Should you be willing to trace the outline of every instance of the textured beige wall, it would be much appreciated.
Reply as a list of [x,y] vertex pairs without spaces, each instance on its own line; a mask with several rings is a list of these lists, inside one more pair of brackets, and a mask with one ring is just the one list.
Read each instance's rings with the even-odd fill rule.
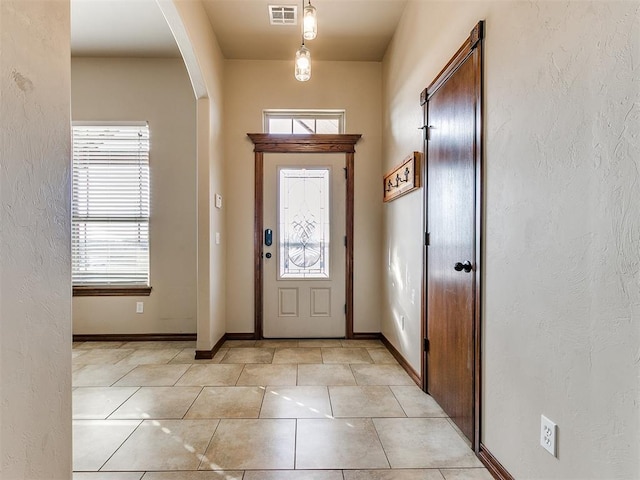
[[253,201],[254,197],[253,180],[254,163],[253,146],[246,132],[263,132],[262,110],[270,109],[346,109],[346,133],[360,133],[364,136],[356,146],[355,165],[354,330],[361,332],[378,332],[380,328],[380,238],[382,198],[380,185],[382,172],[380,160],[381,142],[381,67],[380,63],[354,62],[314,62],[312,79],[304,84],[293,79],[293,61],[225,61],[225,173],[227,180],[235,188],[229,188],[226,195],[228,256],[227,281],[227,332],[252,332],[254,324],[253,295]]
[[0,2],[0,199],[0,479],[67,480],[71,478],[71,360],[70,207],[70,23],[69,1],[4,1]]
[[[224,60],[215,36],[201,2],[170,0],[157,0],[180,48],[197,99],[197,305],[197,350],[210,350],[224,334],[226,309],[225,300],[226,244],[224,227],[226,210],[213,207],[216,192],[224,195],[222,122],[223,106],[223,82]],[[216,233],[220,233],[221,243],[215,243]]]
[[[72,63],[72,119],[78,121],[148,121],[151,133],[150,166],[151,209],[150,228],[150,281],[153,289],[150,297],[75,297],[73,301],[73,329],[75,334],[170,333],[196,333],[196,102],[184,64],[181,59],[145,59],[73,58]],[[144,314],[135,314],[137,301],[144,301]]]
[[[408,145],[421,147],[419,92],[430,83],[480,19],[486,19],[485,88],[486,193],[483,328],[483,443],[516,479],[623,479],[640,478],[640,424],[638,366],[638,345],[640,341],[640,197],[639,180],[640,83],[636,58],[640,58],[640,5],[636,2],[483,2],[410,2],[384,61],[384,166],[391,166]],[[423,218],[419,199],[408,198],[385,212],[385,250],[402,254],[392,256],[394,268],[387,272],[382,330],[414,365],[419,365],[419,338],[399,333],[393,308],[406,303],[407,291],[394,282],[393,273],[407,271],[412,279],[418,272],[414,262],[420,256],[418,222],[410,235],[417,240],[405,254],[407,232],[399,228],[410,218]],[[555,459],[539,446],[540,414],[553,419],[559,426],[559,459]],[[411,332],[418,332],[419,316],[409,317]]]

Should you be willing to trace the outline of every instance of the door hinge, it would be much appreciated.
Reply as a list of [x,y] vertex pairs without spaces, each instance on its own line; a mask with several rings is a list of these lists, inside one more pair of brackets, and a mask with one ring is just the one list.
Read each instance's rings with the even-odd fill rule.
[[425,232],[425,237],[424,242],[425,240],[425,246],[429,246],[430,244],[430,236],[429,232]]
[[344,304],[344,313],[347,314],[347,304]]
[[344,236],[344,246],[347,247],[347,236]]
[[348,171],[347,167],[342,168],[344,169],[345,175],[345,179],[348,179]]
[[426,338],[424,338],[424,351],[427,352],[429,351],[429,340]]

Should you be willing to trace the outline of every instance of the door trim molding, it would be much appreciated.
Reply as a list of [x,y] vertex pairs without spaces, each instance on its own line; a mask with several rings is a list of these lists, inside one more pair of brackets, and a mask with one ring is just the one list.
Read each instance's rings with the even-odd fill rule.
[[[482,258],[484,246],[483,229],[483,212],[484,206],[483,193],[483,93],[484,89],[483,70],[483,41],[485,34],[485,25],[482,19],[472,29],[469,36],[458,50],[427,88],[420,93],[420,103],[423,107],[437,91],[466,61],[474,61],[475,79],[475,92],[476,96],[474,157],[475,169],[475,231],[474,278],[475,288],[474,295],[475,305],[473,330],[474,366],[473,382],[474,396],[474,433],[471,446],[479,457],[481,449],[481,332],[482,278],[483,273]],[[428,320],[426,307],[428,286],[426,280],[428,256],[425,251],[424,260],[423,317],[422,326],[424,339],[427,335],[426,324]],[[427,388],[427,368],[426,351],[423,344],[422,348],[423,390]],[[428,156],[428,146],[425,135],[424,149],[425,153],[425,173],[427,168]],[[428,178],[426,178],[423,203],[427,205]],[[428,119],[425,114],[423,118],[425,129],[429,124]],[[425,223],[428,229],[427,218],[427,210],[425,209]]]
[[262,236],[264,228],[263,210],[264,180],[264,153],[344,153],[346,158],[347,185],[346,202],[346,273],[345,277],[346,291],[346,338],[353,338],[353,253],[354,215],[354,174],[355,144],[361,139],[361,134],[310,134],[296,135],[253,133],[247,133],[254,145],[255,172],[254,187],[254,338],[263,339],[263,245]]

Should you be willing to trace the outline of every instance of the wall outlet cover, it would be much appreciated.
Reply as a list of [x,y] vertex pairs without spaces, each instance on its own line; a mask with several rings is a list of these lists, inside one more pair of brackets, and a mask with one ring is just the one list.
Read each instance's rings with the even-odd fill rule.
[[541,415],[541,422],[540,445],[544,448],[555,457],[557,457],[557,425],[552,421],[543,415]]

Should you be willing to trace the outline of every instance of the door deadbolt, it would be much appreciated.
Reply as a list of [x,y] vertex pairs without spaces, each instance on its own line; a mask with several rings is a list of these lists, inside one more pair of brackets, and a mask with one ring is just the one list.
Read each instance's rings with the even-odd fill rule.
[[463,270],[468,273],[472,271],[472,265],[470,261],[463,262],[465,263],[458,262],[454,265],[454,269],[457,271],[463,271]]

